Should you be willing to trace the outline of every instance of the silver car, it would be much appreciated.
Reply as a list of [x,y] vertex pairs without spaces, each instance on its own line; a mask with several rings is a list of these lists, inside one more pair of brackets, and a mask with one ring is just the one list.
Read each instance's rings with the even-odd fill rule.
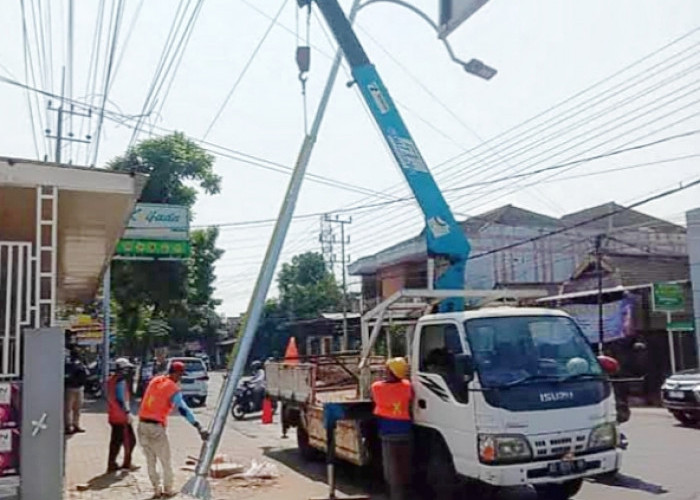
[[208,393],[208,383],[209,377],[206,365],[201,358],[195,357],[173,357],[168,360],[168,371],[172,363],[176,361],[182,362],[185,366],[185,373],[180,381],[182,395],[187,403],[192,406],[205,406]]

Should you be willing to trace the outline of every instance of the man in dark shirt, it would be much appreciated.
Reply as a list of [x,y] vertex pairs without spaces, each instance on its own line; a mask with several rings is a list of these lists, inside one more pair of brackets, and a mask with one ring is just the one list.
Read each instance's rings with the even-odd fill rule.
[[85,432],[80,426],[80,414],[83,401],[84,387],[86,383],[88,375],[88,371],[85,365],[80,359],[77,350],[71,347],[70,356],[65,367],[65,418],[66,434],[80,433]]

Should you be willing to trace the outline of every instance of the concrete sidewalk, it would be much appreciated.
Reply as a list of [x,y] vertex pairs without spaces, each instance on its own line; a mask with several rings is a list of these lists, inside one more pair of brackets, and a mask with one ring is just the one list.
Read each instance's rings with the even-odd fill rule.
[[[291,449],[296,444],[293,438],[285,440],[277,439],[278,432],[270,426],[258,427],[260,423],[251,421],[248,426],[262,430],[260,434],[244,434],[227,425],[218,451],[227,455],[234,462],[248,465],[253,459],[275,464],[279,473],[279,478],[271,480],[252,479],[248,480],[234,479],[209,480],[216,500],[232,499],[276,500],[280,498],[301,500],[328,493],[323,474],[325,468],[322,463],[313,464],[316,474],[301,474],[294,461],[274,459],[281,457],[296,456],[297,452]],[[153,492],[147,476],[144,458],[139,446],[135,450],[133,460],[142,469],[131,473],[123,471],[106,475],[108,447],[110,430],[105,413],[98,408],[88,408],[80,421],[87,433],[70,436],[67,441],[66,452],[66,489],[64,498],[72,500],[144,500],[150,498]],[[173,415],[169,420],[169,433],[176,479],[177,490],[191,477],[193,473],[180,470],[186,463],[188,456],[198,456],[201,444],[198,434],[182,417]],[[195,410],[203,424],[208,424],[212,409]]]
[[[107,452],[110,429],[103,414],[88,414],[83,417],[83,426],[88,432],[72,436],[67,440],[66,465],[66,491],[65,498],[72,500],[101,500],[105,499],[142,500],[152,497],[153,491],[146,470],[144,457],[138,445],[134,453],[133,463],[142,467],[138,471],[132,472],[120,471],[116,473],[106,474]],[[180,470],[186,463],[188,455],[197,456],[201,447],[197,433],[182,418],[174,417],[170,421],[169,429],[176,480],[178,490],[191,476],[192,472]],[[215,498],[280,498],[280,479],[270,480],[237,480],[226,479],[217,481],[210,481],[215,492]],[[249,464],[252,458],[263,459],[261,451],[243,442],[242,436],[232,436],[230,431],[225,437],[220,448],[236,463]],[[235,441],[237,453],[229,453],[234,447],[231,441]]]

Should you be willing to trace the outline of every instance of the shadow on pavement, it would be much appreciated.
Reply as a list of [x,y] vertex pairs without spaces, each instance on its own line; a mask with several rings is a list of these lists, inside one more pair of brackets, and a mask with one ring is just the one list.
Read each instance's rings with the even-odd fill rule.
[[[386,499],[384,485],[382,479],[374,475],[370,469],[352,466],[341,461],[335,468],[336,476],[336,483],[340,491],[347,495],[370,494],[371,498],[377,500]],[[267,447],[263,447],[264,456],[279,462],[300,474],[316,482],[327,483],[326,465],[322,457],[316,461],[305,461],[296,449],[282,449]],[[489,500],[532,500],[538,497],[532,488],[510,488],[494,492],[488,496]],[[482,500],[488,498],[474,485],[465,485],[459,489],[458,497],[467,499]],[[418,489],[413,493],[418,496]]]
[[[340,462],[335,468],[337,488],[343,493],[349,495],[370,494],[378,500],[385,498],[382,494],[384,488],[382,482],[372,477],[371,471]],[[327,483],[326,466],[323,459],[316,461],[305,461],[296,449],[283,449],[264,447],[263,452],[266,457],[279,462],[300,474],[316,482]]]
[[603,484],[607,486],[616,487],[633,490],[637,490],[656,495],[661,495],[669,492],[667,489],[660,485],[649,483],[641,479],[619,473],[612,477],[603,477],[591,479],[589,482]]
[[122,473],[105,473],[95,477],[89,480],[87,484],[87,490],[103,490],[108,489],[117,483],[124,479],[127,474],[126,472]]

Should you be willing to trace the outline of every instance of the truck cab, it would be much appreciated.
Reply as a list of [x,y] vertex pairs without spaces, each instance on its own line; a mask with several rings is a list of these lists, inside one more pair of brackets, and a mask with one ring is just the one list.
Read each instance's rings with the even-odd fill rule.
[[418,320],[413,335],[411,358],[411,378],[415,395],[413,413],[419,449],[429,451],[426,469],[429,483],[448,485],[459,476],[496,486],[534,485],[539,492],[555,498],[568,498],[577,492],[584,477],[610,473],[619,469],[621,462],[614,396],[607,376],[575,321],[563,312],[551,309],[495,307],[463,312],[424,315]]

